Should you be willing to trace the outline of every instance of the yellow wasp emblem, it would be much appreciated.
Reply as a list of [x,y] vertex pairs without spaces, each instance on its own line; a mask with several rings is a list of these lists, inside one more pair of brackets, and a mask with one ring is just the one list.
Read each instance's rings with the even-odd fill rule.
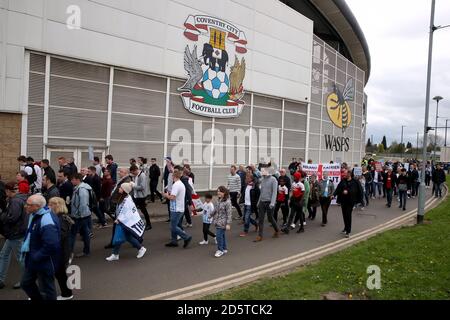
[[350,79],[347,83],[342,94],[336,84],[333,84],[333,92],[328,95],[327,100],[327,110],[329,117],[334,124],[345,132],[346,128],[350,126],[352,119],[352,115],[350,107],[347,101],[354,101],[355,89],[353,79]]

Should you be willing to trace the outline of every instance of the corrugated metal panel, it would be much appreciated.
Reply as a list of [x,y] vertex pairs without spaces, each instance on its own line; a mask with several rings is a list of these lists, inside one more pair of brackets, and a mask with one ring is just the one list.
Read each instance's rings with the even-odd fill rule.
[[333,124],[329,122],[322,121],[322,135],[329,134],[333,134]]
[[170,85],[170,93],[179,94],[180,94],[180,91],[178,91],[178,88],[182,87],[184,85],[185,81],[178,80],[172,79],[171,78]]
[[49,138],[47,146],[56,148],[61,147],[79,147],[86,148],[90,146],[101,149],[106,148],[106,141],[88,140],[67,139],[55,138]]
[[[168,141],[172,140],[172,133],[173,135],[175,130],[177,135],[173,137],[175,139],[179,139],[178,134],[183,134],[183,137],[185,142],[189,142],[194,141],[194,125],[195,125],[194,121],[183,121],[179,120],[169,119],[168,124]],[[211,128],[211,125],[207,123],[202,123],[202,131],[204,132],[206,129]],[[185,133],[187,129],[188,134],[186,135]],[[202,140],[201,136],[199,139]],[[174,141],[178,142],[178,140]]]
[[306,122],[307,118],[306,115],[298,114],[297,114],[286,112],[285,114],[284,123],[284,127],[285,129],[298,130],[306,131]]
[[[249,127],[239,126],[234,126],[222,124],[218,124],[216,123],[215,127],[216,131],[216,135],[215,140],[217,144],[225,144],[232,145],[236,144],[243,145],[249,145],[249,138],[251,133]],[[221,134],[222,139],[221,140],[219,134]]]
[[27,155],[32,157],[36,160],[44,159],[43,158],[43,139],[42,137],[38,138],[32,137],[28,137],[27,142]]
[[248,156],[249,148],[242,146],[234,146],[214,145],[214,156],[215,154],[214,163],[216,165],[228,165],[237,164],[237,165],[241,164],[246,165],[249,163]]
[[45,73],[45,67],[46,57],[43,55],[42,55],[31,53],[30,56],[30,71],[40,72]]
[[319,151],[317,150],[310,150],[308,156],[308,160],[312,160],[313,163],[319,163]]
[[56,58],[51,58],[50,69],[51,75],[57,75],[96,81],[107,83],[109,83],[109,76],[110,70],[109,68],[85,63],[81,63],[62,59]]
[[282,166],[287,167],[291,162],[292,158],[297,158],[295,159],[301,158],[305,159],[305,149],[284,149],[283,152],[283,161],[284,165]]
[[321,153],[321,157],[320,161],[323,163],[330,163],[328,162],[332,160],[332,152],[327,150],[322,150]]
[[313,133],[319,134],[320,132],[320,128],[321,122],[320,120],[310,119],[310,132]]
[[157,77],[149,75],[127,71],[115,70],[114,80],[114,84],[118,84],[128,86],[140,88],[156,90],[165,92],[167,88],[167,79],[162,77]]
[[290,131],[285,130],[284,132],[283,147],[300,148],[304,148],[306,144],[306,133],[305,133]]
[[49,112],[49,136],[83,138],[93,138],[106,139],[107,113],[105,112],[80,111],[71,109],[64,109],[52,107],[50,105]]
[[[241,115],[237,118],[232,118],[222,119],[218,118],[216,119],[216,123],[228,123],[245,125],[249,126],[250,123],[251,107],[250,105],[245,105],[243,108]],[[246,102],[250,103],[250,99],[248,100],[244,102]]]
[[[325,63],[324,66],[324,70],[323,75],[334,81],[334,80],[336,76],[336,68],[333,66],[327,63]],[[325,83],[325,79],[324,77],[324,81]]]
[[43,135],[44,112],[44,107],[38,106],[32,106],[32,105],[28,107],[28,135]]
[[196,191],[203,190],[209,190],[209,180],[210,168],[208,167],[195,167],[191,166],[191,170],[194,174],[195,176],[195,180],[194,187]]
[[314,103],[320,104],[322,100],[322,90],[318,89],[319,88],[312,87],[311,94],[311,101]]
[[164,141],[164,122],[162,119],[158,118],[147,117],[131,115],[121,115],[112,113],[111,137],[112,139],[125,140],[152,141]]
[[285,101],[285,111],[289,111],[298,112],[306,114],[307,112],[307,104],[302,103],[298,103],[290,101]]
[[45,76],[43,75],[30,73],[29,78],[29,103],[42,104],[44,104],[45,86]]
[[97,110],[107,110],[108,100],[108,84],[101,84],[69,79],[60,78],[52,76],[50,79],[50,105],[67,107],[88,109]]
[[113,111],[118,112],[163,116],[165,115],[165,108],[166,100],[165,93],[153,92],[142,90],[117,86],[114,86],[112,103]]
[[322,114],[321,105],[315,104],[316,103],[311,103],[310,110],[310,116],[316,118],[321,119]]
[[320,145],[321,136],[320,135],[310,134],[309,139],[309,148],[311,148],[318,149]]
[[185,119],[197,120],[204,121],[212,121],[212,119],[211,118],[207,118],[203,116],[196,115],[188,111],[183,105],[181,97],[178,95],[170,95],[169,108],[169,116],[171,117]]
[[133,157],[143,156],[149,159],[153,157],[157,158],[160,163],[164,156],[164,145],[161,143],[156,144],[148,143],[141,143],[119,142],[111,140],[110,153],[114,156],[114,160],[121,166],[129,167],[129,159]]
[[254,106],[267,107],[273,108],[281,110],[282,106],[282,100],[279,99],[262,96],[255,94],[254,95]]
[[230,173],[230,168],[228,167],[224,168],[220,167],[213,167],[213,172],[212,187],[215,191],[219,186],[227,186],[227,177]]
[[281,128],[282,122],[282,113],[279,111],[272,110],[254,107],[253,112],[253,125],[255,126],[270,127],[274,127]]
[[[345,72],[338,70],[336,76],[336,82],[341,86],[345,86],[346,84],[346,76]],[[345,88],[340,88],[341,92],[343,92],[343,89]]]

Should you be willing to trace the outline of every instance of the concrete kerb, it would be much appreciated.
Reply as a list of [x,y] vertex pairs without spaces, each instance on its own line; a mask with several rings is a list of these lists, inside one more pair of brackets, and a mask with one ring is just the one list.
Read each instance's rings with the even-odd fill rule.
[[[348,239],[341,239],[314,249],[254,268],[201,283],[147,297],[142,300],[151,300],[164,299],[171,300],[194,299],[248,283],[257,280],[266,276],[279,274],[319,259],[325,256],[347,248],[354,244],[364,241],[376,235],[388,230],[400,227],[416,218],[417,212],[417,208],[411,211],[389,221],[361,232]],[[431,209],[446,198],[448,191],[446,188],[446,196],[441,199],[432,198],[427,201],[426,206],[427,211]]]

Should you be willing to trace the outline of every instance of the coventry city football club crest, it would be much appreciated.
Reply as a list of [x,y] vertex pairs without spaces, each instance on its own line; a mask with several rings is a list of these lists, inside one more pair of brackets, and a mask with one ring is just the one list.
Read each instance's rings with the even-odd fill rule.
[[[184,92],[181,95],[185,109],[193,113],[204,116],[222,118],[238,117],[242,111],[245,103],[242,99],[244,95],[243,83],[246,67],[245,58],[238,59],[247,52],[246,46],[247,42],[244,32],[228,22],[208,16],[190,16],[186,19],[184,35],[188,39],[196,44],[186,46],[184,56],[184,68],[187,72],[188,78],[184,85],[177,90]],[[231,64],[230,59],[234,55],[234,63]]]

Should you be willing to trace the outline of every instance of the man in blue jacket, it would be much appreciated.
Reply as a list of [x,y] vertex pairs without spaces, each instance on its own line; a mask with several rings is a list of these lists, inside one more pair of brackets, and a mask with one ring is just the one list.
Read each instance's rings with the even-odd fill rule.
[[[56,300],[57,297],[54,280],[54,276],[59,264],[60,248],[60,228],[58,219],[46,206],[46,199],[42,196],[38,194],[28,198],[26,202],[26,211],[30,215],[27,229],[21,251],[25,264],[25,268],[21,283],[21,287],[32,300]],[[35,283],[38,279],[39,286]]]

